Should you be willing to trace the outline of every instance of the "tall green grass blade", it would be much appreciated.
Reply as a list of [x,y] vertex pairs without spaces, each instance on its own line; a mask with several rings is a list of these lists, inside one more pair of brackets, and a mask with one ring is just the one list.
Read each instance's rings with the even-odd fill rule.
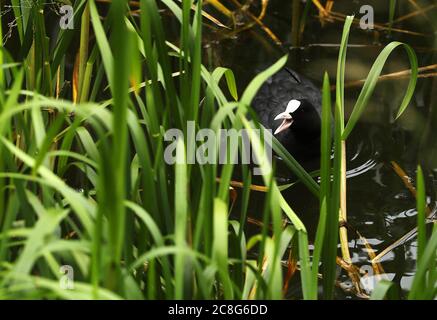
[[417,191],[416,195],[417,201],[417,219],[418,231],[417,268],[408,297],[410,299],[435,299],[435,290],[436,272],[437,242],[437,228],[434,224],[433,232],[430,239],[427,241],[426,228],[426,217],[425,213],[426,205],[426,200],[425,185],[423,173],[421,166],[418,166],[417,171]]
[[[175,242],[176,246],[181,247],[187,246],[186,236],[188,216],[188,207],[187,203],[188,199],[187,188],[188,181],[187,172],[187,163],[185,151],[185,145],[182,139],[178,139],[176,152],[177,156],[177,161],[175,167]],[[175,262],[175,299],[183,299],[184,288],[184,284],[186,269],[185,269],[187,261],[183,254],[177,254]]]
[[81,19],[81,30],[80,41],[79,58],[78,85],[79,85],[78,89],[78,93],[79,101],[81,101],[84,89],[85,83],[85,73],[87,66],[88,55],[89,37],[90,17],[89,6],[88,2],[83,12]]
[[417,262],[417,268],[410,291],[407,299],[435,299],[435,278],[435,263],[437,248],[437,227],[434,226],[432,234],[423,253],[421,258]]
[[416,198],[417,216],[418,236],[418,240],[417,257],[419,261],[422,257],[426,246],[426,238],[427,240],[426,231],[426,217],[425,213],[426,205],[426,199],[425,186],[422,168],[418,165],[417,172],[417,185]]
[[312,272],[313,290],[317,293],[319,264],[324,243],[330,241],[330,239],[325,239],[328,213],[331,197],[330,191],[331,179],[331,133],[332,129],[331,122],[331,100],[329,80],[328,74],[325,73],[323,85],[322,98],[322,109],[321,144],[321,162],[320,177],[321,181],[320,186],[320,213],[314,245],[314,248],[312,264]]
[[220,199],[216,198],[214,202],[213,229],[213,258],[217,266],[218,272],[223,284],[223,292],[225,299],[233,299],[233,295],[232,284],[229,274],[228,267],[228,218],[227,205]]
[[336,264],[335,257],[337,256],[338,234],[338,227],[340,204],[340,199],[342,175],[341,169],[342,165],[342,142],[341,138],[344,126],[344,83],[347,47],[350,30],[354,17],[349,15],[345,21],[338,59],[336,87],[336,97],[334,123],[334,158],[333,181],[332,188],[330,192],[329,206],[327,209],[327,222],[325,236],[326,241],[322,250],[324,299],[333,299],[336,272]]
[[345,79],[346,59],[347,49],[350,31],[350,29],[354,19],[354,16],[347,16],[344,24],[342,37],[338,59],[336,87],[336,103],[338,108],[340,108],[340,112],[341,118],[340,116],[341,131],[344,127],[344,85]]
[[109,43],[106,37],[105,32],[98,13],[96,5],[94,0],[89,0],[89,8],[91,20],[94,31],[96,37],[96,41],[100,51],[102,60],[111,89],[114,85],[110,85],[113,83],[114,67],[112,51],[111,51]]

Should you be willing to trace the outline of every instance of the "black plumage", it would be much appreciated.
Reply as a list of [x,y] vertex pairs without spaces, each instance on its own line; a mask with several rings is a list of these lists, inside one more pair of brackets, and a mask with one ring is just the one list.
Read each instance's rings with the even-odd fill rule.
[[297,110],[291,113],[291,124],[286,129],[274,135],[296,159],[302,160],[319,155],[320,151],[321,117],[321,91],[312,82],[291,69],[283,68],[265,82],[253,100],[252,107],[257,114],[262,125],[274,133],[281,125],[283,119],[275,119],[280,114],[285,112],[290,101],[295,100],[299,101],[300,105]]

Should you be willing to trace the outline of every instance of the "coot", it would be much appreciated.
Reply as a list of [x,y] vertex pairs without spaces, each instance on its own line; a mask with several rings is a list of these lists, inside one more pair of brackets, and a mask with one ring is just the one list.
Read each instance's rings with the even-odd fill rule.
[[272,130],[274,135],[295,158],[299,160],[305,160],[319,155],[320,151],[321,119],[321,91],[312,82],[296,72],[288,68],[283,68],[263,84],[253,101],[252,106],[257,114],[262,125],[268,129]]

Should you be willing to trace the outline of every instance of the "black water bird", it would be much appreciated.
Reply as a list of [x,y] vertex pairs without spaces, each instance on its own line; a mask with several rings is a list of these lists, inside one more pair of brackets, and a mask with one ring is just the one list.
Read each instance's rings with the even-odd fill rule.
[[266,128],[272,130],[274,135],[283,145],[296,159],[303,160],[319,155],[320,151],[321,119],[321,91],[312,82],[296,72],[288,68],[283,68],[265,82],[258,92],[252,103],[252,107],[258,115],[261,124]]

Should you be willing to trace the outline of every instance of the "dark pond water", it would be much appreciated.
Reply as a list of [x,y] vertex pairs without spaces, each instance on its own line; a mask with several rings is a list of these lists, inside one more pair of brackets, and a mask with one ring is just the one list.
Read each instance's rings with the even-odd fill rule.
[[[423,165],[426,176],[430,207],[434,207],[437,185],[437,143],[435,137],[437,122],[437,82],[434,77],[419,79],[415,97],[408,109],[398,121],[394,122],[394,115],[403,97],[409,79],[398,79],[380,82],[368,107],[347,142],[347,194],[348,222],[364,236],[377,254],[415,227],[416,223],[415,199],[392,168],[391,161],[395,162],[412,178],[416,176],[415,168],[419,162]],[[335,83],[338,49],[343,25],[343,21],[327,22],[323,28],[314,13],[310,16],[300,47],[294,47],[290,44],[291,32],[292,1],[271,0],[264,23],[285,43],[282,47],[275,45],[261,29],[257,27],[230,36],[220,32],[207,32],[208,42],[205,47],[210,49],[212,64],[233,68],[242,90],[259,69],[274,62],[285,53],[290,53],[289,66],[320,84],[324,72],[328,71],[331,77],[331,83]],[[437,45],[434,37],[436,10],[428,12],[429,21],[421,15],[397,24],[396,28],[413,31],[425,35],[413,35],[401,32],[364,31],[356,26],[352,28],[347,56],[346,82],[365,78],[373,62],[383,47],[391,41],[401,41],[412,45],[417,53],[420,67],[437,63],[436,55]],[[381,261],[389,279],[393,280],[404,291],[408,289],[415,271],[416,241],[414,236],[403,244],[386,255]],[[312,241],[318,219],[318,201],[302,186],[297,186],[285,192],[286,198],[307,226]],[[335,1],[334,11],[346,14],[355,14],[360,18],[359,10],[362,5],[369,4],[375,8],[375,23],[384,24],[388,21],[388,1],[348,1]],[[371,270],[368,254],[363,243],[350,231],[349,242],[353,263],[365,271]],[[408,59],[401,49],[392,54],[383,72],[388,73],[409,69]],[[346,112],[349,114],[362,87],[351,87],[346,89]],[[256,193],[251,196],[250,212],[257,216],[264,195]],[[396,18],[414,11],[407,1],[400,0]],[[434,1],[417,1],[424,8]],[[341,280],[347,281],[347,276],[342,274]]]

